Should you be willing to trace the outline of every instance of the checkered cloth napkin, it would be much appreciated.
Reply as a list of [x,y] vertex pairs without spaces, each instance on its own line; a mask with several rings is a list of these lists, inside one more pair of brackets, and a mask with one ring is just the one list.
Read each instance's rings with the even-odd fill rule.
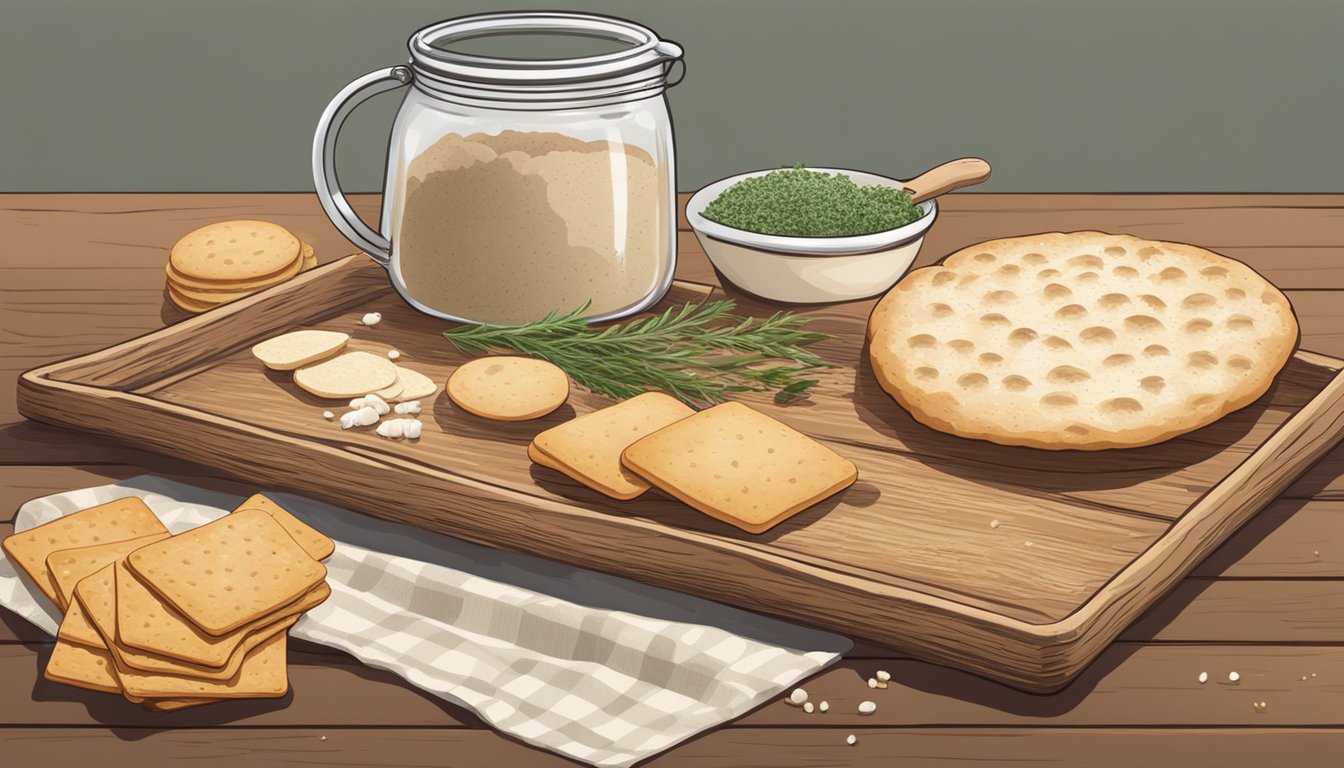
[[[344,650],[368,665],[394,672],[418,688],[471,710],[494,727],[522,741],[595,766],[629,766],[710,728],[736,718],[840,658],[851,646],[850,640],[647,585],[545,560],[490,549],[371,518],[297,496],[274,494],[275,500],[337,541],[335,553],[325,562],[333,595],[292,627],[291,636]],[[130,495],[141,497],[175,534],[221,516],[243,499],[147,475],[114,484],[57,494],[25,503],[14,521],[18,532],[77,510]],[[54,635],[61,613],[0,554],[0,604]]]

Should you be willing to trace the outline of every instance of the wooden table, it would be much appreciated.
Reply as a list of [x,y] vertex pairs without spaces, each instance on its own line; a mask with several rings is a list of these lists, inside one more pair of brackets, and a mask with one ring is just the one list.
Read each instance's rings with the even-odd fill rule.
[[[813,697],[831,701],[830,713],[809,715],[776,701],[651,761],[656,766],[981,765],[1057,763],[1076,766],[1337,765],[1344,748],[1344,452],[1330,453],[1111,646],[1074,684],[1054,696],[1034,696],[860,643],[844,661],[806,685]],[[184,317],[162,295],[166,247],[187,230],[223,218],[265,218],[285,225],[312,244],[324,262],[351,251],[308,194],[0,194],[0,521],[0,536],[8,534],[15,509],[28,498],[150,472],[236,492],[247,490],[194,466],[94,437],[27,422],[14,409],[15,376],[29,367],[103,347]],[[0,764],[64,765],[101,757],[103,765],[146,765],[191,759],[199,765],[565,765],[569,762],[495,734],[473,716],[341,654],[297,641],[290,648],[292,693],[281,700],[227,703],[173,714],[150,714],[115,697],[47,683],[41,676],[50,639],[11,613],[0,611]],[[1039,231],[1089,228],[1198,243],[1249,263],[1287,292],[1301,319],[1304,348],[1344,357],[1344,195],[973,195],[950,196],[919,260],[926,264],[977,240]],[[690,232],[681,232],[678,276],[701,282],[717,280]],[[863,684],[878,668],[891,671],[891,688],[872,692]],[[848,715],[862,698],[879,703],[873,716]],[[377,210],[376,197],[354,200],[366,220]]]

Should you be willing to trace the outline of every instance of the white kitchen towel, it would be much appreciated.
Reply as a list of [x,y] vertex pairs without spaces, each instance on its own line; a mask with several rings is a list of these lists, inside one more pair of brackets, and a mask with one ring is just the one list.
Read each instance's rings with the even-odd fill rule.
[[[420,689],[467,708],[499,730],[525,742],[595,766],[628,766],[748,711],[839,659],[852,645],[848,639],[629,580],[532,557],[490,549],[287,494],[268,494],[292,513],[337,540],[335,552],[326,562],[332,597],[295,624],[290,635],[346,651],[370,666],[392,671]],[[174,534],[213,520],[235,507],[243,498],[143,475],[114,484],[66,492],[29,501],[16,514],[14,529],[19,532],[86,507],[128,496],[140,496]],[[61,613],[0,552],[0,604],[54,635]]]

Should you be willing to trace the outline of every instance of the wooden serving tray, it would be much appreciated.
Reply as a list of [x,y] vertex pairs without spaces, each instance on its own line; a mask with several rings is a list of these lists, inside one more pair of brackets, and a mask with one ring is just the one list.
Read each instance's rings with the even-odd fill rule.
[[[863,328],[870,302],[811,310],[815,327],[837,336],[818,350],[835,365],[809,400],[779,408],[764,394],[740,398],[827,443],[859,466],[858,483],[760,536],[743,533],[655,492],[630,502],[612,501],[548,469],[530,465],[525,448],[535,433],[609,402],[583,391],[546,419],[516,423],[487,422],[453,407],[441,390],[421,416],[425,432],[418,442],[388,441],[367,430],[343,431],[320,415],[345,406],[306,395],[285,375],[264,370],[248,353],[253,343],[300,326],[351,332],[353,348],[399,349],[405,363],[441,382],[465,358],[440,336],[446,324],[414,312],[391,290],[383,269],[356,255],[302,275],[276,288],[102,351],[29,371],[19,382],[19,410],[31,418],[120,437],[131,444],[208,465],[267,489],[290,490],[374,515],[493,546],[550,557],[837,630],[1034,691],[1056,690],[1075,676],[1122,630],[1344,435],[1344,361],[1300,351],[1261,400],[1195,433],[1148,448],[1089,453],[1010,448],[939,434],[915,422],[878,387],[868,367]],[[720,288],[679,283],[663,304],[708,298]],[[369,329],[357,322],[366,311],[381,311],[383,322]],[[743,312],[766,313],[775,308],[739,297]]]

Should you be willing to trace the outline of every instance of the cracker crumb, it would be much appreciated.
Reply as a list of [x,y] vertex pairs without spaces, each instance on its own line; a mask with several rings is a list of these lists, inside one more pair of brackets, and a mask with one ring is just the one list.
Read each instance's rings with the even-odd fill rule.
[[875,676],[878,681],[884,683],[890,681],[891,677],[890,673],[885,670],[877,670]]
[[399,351],[395,349],[390,349],[387,353],[387,357],[391,360],[395,360],[399,359],[401,355]]
[[851,734],[846,737],[846,743],[851,746],[857,745],[857,738],[855,734]]
[[1301,681],[1307,681],[1308,679],[1309,678],[1305,675],[1304,675],[1300,677]]
[[862,701],[858,706],[858,713],[864,715],[870,715],[874,713],[876,709],[876,704],[872,701]]
[[334,419],[334,412],[327,410],[322,413],[323,418],[329,421]]
[[990,526],[993,529],[998,529],[1000,526],[1000,521],[996,519],[991,521]]
[[1233,671],[1228,673],[1228,681],[1232,683],[1236,683],[1240,680],[1240,676],[1238,672]]
[[825,699],[818,704],[818,710],[822,713],[826,713],[829,709],[829,704]]
[[1207,672],[1201,672],[1198,676],[1198,681],[1201,685],[1208,681],[1209,677]]
[[1314,672],[1313,671],[1310,675],[1311,678],[1316,678],[1317,676],[1318,675]]
[[1030,540],[1026,540],[1024,544],[1025,548],[1030,548],[1034,546],[1034,542]]
[[381,313],[375,312],[371,312],[363,315],[360,321],[364,326],[375,326],[381,321],[382,317]]
[[795,688],[790,694],[786,701],[790,704],[796,706],[800,706],[808,700],[808,694],[803,688]]
[[1263,701],[1253,702],[1253,709],[1255,713],[1264,713],[1267,709],[1267,702]]
[[868,688],[872,689],[876,689],[878,686],[878,681],[874,678],[868,678],[867,683]]
[[810,714],[814,711],[814,705],[810,702],[805,702],[802,707],[804,712]]
[[320,741],[324,741],[324,742],[328,740],[328,738],[325,734],[320,736]]

